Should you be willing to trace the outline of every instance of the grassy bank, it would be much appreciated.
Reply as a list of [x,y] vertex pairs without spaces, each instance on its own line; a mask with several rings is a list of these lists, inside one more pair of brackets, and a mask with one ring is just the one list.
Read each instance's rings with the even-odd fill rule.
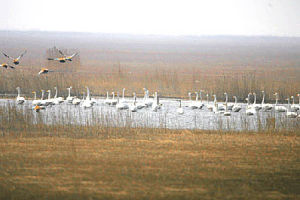
[[136,132],[132,129],[132,134],[115,137],[72,138],[56,135],[28,137],[14,136],[5,136],[0,138],[0,199],[144,199],[282,199],[299,199],[300,195],[299,190],[300,167],[299,163],[300,145],[299,135],[243,134],[222,134],[215,132],[198,132],[182,131],[159,133]]

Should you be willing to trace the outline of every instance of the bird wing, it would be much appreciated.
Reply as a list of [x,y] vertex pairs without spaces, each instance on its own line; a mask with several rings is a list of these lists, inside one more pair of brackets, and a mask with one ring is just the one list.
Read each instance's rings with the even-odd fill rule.
[[57,51],[63,56],[65,56],[65,54],[60,50]]
[[58,61],[60,59],[58,58],[48,58],[48,60],[53,60]]
[[17,58],[15,59],[18,60],[24,56],[26,54],[27,50],[26,50]]
[[15,67],[10,65],[8,65],[11,69],[15,69]]
[[70,56],[69,57],[70,59],[77,55],[79,53],[75,53]]
[[15,59],[11,57],[3,52],[1,53],[6,57],[10,59]]

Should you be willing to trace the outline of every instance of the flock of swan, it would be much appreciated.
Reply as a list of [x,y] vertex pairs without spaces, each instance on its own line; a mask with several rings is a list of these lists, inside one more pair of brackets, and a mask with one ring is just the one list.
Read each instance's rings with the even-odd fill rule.
[[[8,69],[8,68],[15,69],[15,66],[16,66],[20,64],[20,59],[26,54],[27,50],[26,49],[23,53],[16,58],[14,58],[10,56],[3,52],[2,53],[5,57],[9,59],[9,61],[13,61],[12,62],[14,65],[14,66],[8,62],[2,63],[1,62],[0,67],[2,67]],[[71,62],[73,58],[77,55],[79,54],[77,53],[75,53],[71,55],[66,55],[60,50],[58,50],[58,51],[61,56],[57,58],[48,58],[48,60],[57,61],[61,63],[64,63],[68,61]],[[47,69],[49,68],[41,68],[41,69],[38,74],[38,75],[50,73],[48,72],[55,72],[52,70]]]
[[[128,110],[132,112],[136,112],[141,109],[147,108],[151,108],[152,111],[157,112],[163,105],[159,102],[160,99],[157,92],[153,93],[153,98],[150,98],[148,89],[144,88],[144,95],[143,99],[138,101],[137,98],[136,93],[133,93],[133,99],[125,98],[125,88],[123,88],[121,99],[119,93],[111,92],[111,98],[108,91],[104,103],[107,105],[114,107],[119,110]],[[217,114],[221,114],[225,116],[231,116],[231,112],[240,112],[242,109],[242,105],[238,103],[237,97],[233,96],[236,102],[232,103],[228,102],[228,94],[224,92],[225,98],[225,103],[218,103],[216,95],[213,95],[213,104],[209,100],[209,95],[206,93],[207,102],[203,102],[202,95],[203,90],[199,92],[195,92],[196,99],[192,101],[192,93],[188,93],[189,100],[185,102],[185,106],[182,106],[182,100],[180,99],[174,100],[180,102],[175,111],[179,114],[184,114],[184,107],[187,107],[191,109],[202,109],[205,107],[212,112]],[[273,110],[276,112],[285,112],[288,118],[300,118],[300,114],[297,113],[300,111],[300,94],[296,94],[299,98],[299,103],[295,105],[295,100],[293,96],[291,96],[292,104],[290,102],[290,98],[286,99],[288,104],[282,105],[278,105],[279,97],[278,93],[275,93],[276,100],[275,104],[271,104],[265,103],[265,92],[262,90],[262,103],[256,103],[256,93],[249,93],[246,99],[247,103],[245,111],[247,115],[255,115],[258,111],[267,112]],[[51,97],[51,90],[47,90],[48,98],[44,99],[45,91],[41,89],[41,99],[37,99],[36,92],[33,93],[32,109],[37,112],[49,106],[58,105],[62,103],[65,103],[73,105],[79,105],[84,108],[91,108],[97,103],[96,99],[92,98],[88,87],[86,87],[87,91],[87,97],[83,96],[82,99],[75,96],[71,96],[71,91],[72,87],[67,88],[68,92],[68,95],[65,100],[63,97],[58,97],[58,91],[56,87],[54,87],[55,91],[54,97]],[[25,102],[25,98],[21,96],[20,87],[17,87],[18,94],[16,100],[16,104],[22,104]],[[250,103],[251,96],[253,96],[253,103]]]

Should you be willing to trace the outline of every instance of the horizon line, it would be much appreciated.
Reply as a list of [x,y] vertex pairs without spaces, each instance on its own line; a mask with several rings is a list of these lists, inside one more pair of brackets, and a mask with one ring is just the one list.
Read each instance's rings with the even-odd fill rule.
[[104,32],[84,31],[69,31],[49,30],[34,30],[36,29],[29,30],[9,29],[0,29],[0,32],[32,32],[51,33],[66,33],[85,34],[98,34],[117,35],[123,35],[142,36],[155,36],[174,37],[264,37],[283,38],[300,38],[300,36],[280,35],[251,35],[231,34],[198,34],[200,35],[194,34],[167,34],[141,33],[136,33],[116,32]]

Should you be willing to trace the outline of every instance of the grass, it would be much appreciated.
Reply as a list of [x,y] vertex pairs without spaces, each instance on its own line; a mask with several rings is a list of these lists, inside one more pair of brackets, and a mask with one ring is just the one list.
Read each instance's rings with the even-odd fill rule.
[[300,195],[299,190],[300,166],[299,162],[300,146],[299,136],[294,134],[289,135],[255,134],[221,134],[217,132],[168,131],[164,133],[149,133],[145,131],[136,131],[132,129],[132,134],[115,137],[109,137],[75,138],[71,136],[37,136],[27,137],[5,136],[0,138],[0,199],[200,199],[299,199]]
[[78,126],[69,124],[53,125],[45,125],[37,119],[36,124],[31,123],[33,115],[31,111],[24,114],[13,106],[7,106],[0,109],[1,118],[0,122],[0,199],[200,199],[299,199],[300,161],[299,163],[300,148],[299,129],[278,130],[270,129],[257,132],[210,131],[192,130],[179,130],[125,127],[121,128],[103,126],[99,124]]

